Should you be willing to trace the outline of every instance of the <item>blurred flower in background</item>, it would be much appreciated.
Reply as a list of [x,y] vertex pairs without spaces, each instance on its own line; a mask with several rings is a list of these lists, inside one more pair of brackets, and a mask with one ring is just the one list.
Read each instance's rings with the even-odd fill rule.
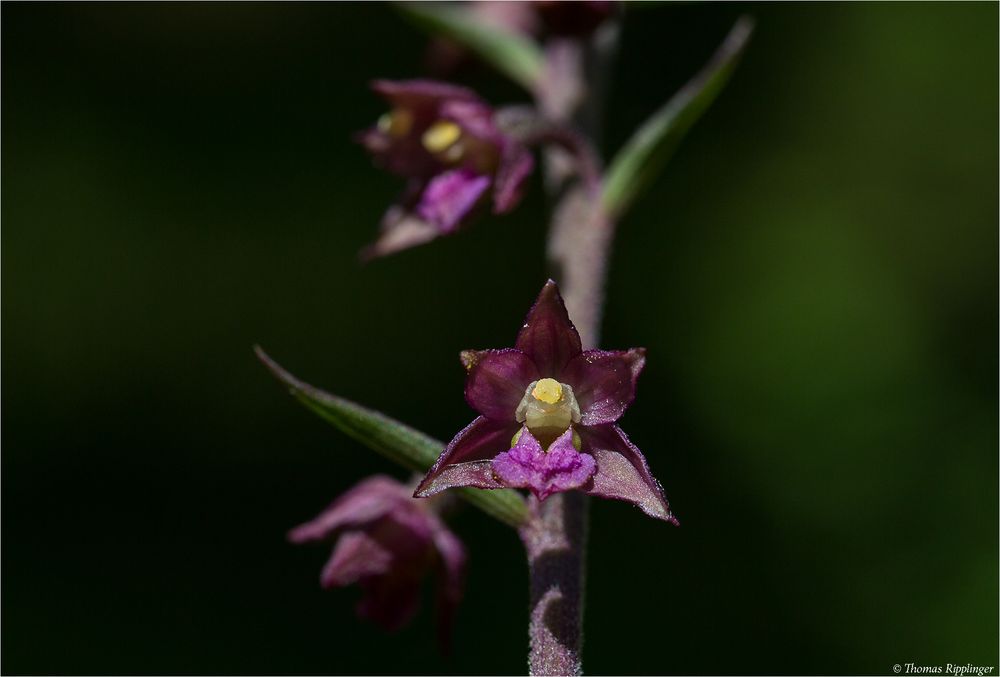
[[412,488],[387,476],[378,475],[363,480],[337,499],[314,519],[295,528],[289,534],[289,540],[297,544],[335,540],[333,552],[321,572],[320,583],[326,589],[357,584],[363,589],[363,595],[357,606],[357,615],[374,622],[390,632],[400,629],[412,620],[418,609],[422,582],[429,575],[437,577],[437,600],[439,620],[439,635],[442,647],[447,648],[454,614],[462,595],[466,556],[464,545],[447,527],[435,511],[437,503],[412,499]]
[[520,202],[522,186],[535,165],[530,151],[516,139],[502,131],[495,122],[496,111],[470,90],[445,83],[424,80],[392,81],[380,80],[373,83],[373,89],[387,100],[391,108],[374,126],[360,133],[359,140],[372,155],[377,165],[408,180],[404,196],[383,215],[380,238],[362,254],[366,259],[396,252],[454,232],[467,222],[476,208],[491,200],[493,212],[498,214],[510,211]]

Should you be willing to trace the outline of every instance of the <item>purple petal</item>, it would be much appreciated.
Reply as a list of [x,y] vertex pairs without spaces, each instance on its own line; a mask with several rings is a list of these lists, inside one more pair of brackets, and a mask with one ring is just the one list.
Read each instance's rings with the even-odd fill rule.
[[371,85],[372,89],[394,105],[407,108],[434,105],[446,100],[480,101],[479,97],[470,89],[448,83],[430,80],[414,79],[401,81],[383,80],[374,80]]
[[525,182],[535,166],[532,154],[523,146],[514,142],[509,142],[504,147],[494,181],[493,202],[493,211],[497,214],[505,213],[513,209],[519,203]]
[[464,168],[441,173],[430,180],[416,208],[417,215],[425,221],[436,226],[440,235],[452,232],[469,213],[491,183],[489,177],[480,175]]
[[550,279],[543,288],[535,303],[529,312],[524,325],[518,335],[515,346],[530,357],[535,363],[541,376],[559,379],[565,365],[582,351],[581,340],[578,332],[570,320],[562,298],[555,283]]
[[410,211],[407,207],[400,203],[389,208],[383,218],[378,239],[372,244],[361,251],[361,258],[365,261],[395,253],[413,247],[427,243],[443,235],[440,229],[436,225],[423,220]]
[[[391,509],[376,520],[362,525],[359,529],[346,532],[341,537],[322,573],[321,583],[326,587],[346,585],[376,575],[396,575],[405,571],[416,575],[421,566],[426,567],[436,531],[445,528],[438,518],[423,505],[409,496],[409,491],[406,486],[394,481],[380,489],[370,480],[359,485],[358,489],[366,491],[391,490]],[[364,511],[368,508],[355,491],[344,496]]]
[[414,493],[415,497],[426,497],[455,486],[469,486],[486,489],[493,489],[504,487],[492,475],[489,460],[510,446],[510,440],[519,427],[515,422],[496,422],[481,415],[456,435],[418,486]]
[[492,350],[481,350],[467,349],[460,352],[460,361],[464,369],[468,372],[475,366],[482,357],[490,353]]
[[426,180],[443,169],[441,162],[427,151],[421,143],[422,132],[437,119],[436,105],[431,105],[421,112],[414,109],[406,109],[413,117],[409,132],[403,136],[395,136],[375,127],[370,127],[355,134],[353,138],[370,153],[376,166],[399,176]]
[[628,439],[621,429],[613,424],[591,427],[581,427],[579,431],[582,439],[584,451],[593,455],[596,460],[597,470],[591,486],[583,488],[585,492],[592,495],[631,502],[651,516],[677,525],[678,521],[672,514],[659,482],[652,475],[644,456]]
[[339,530],[359,528],[385,516],[402,502],[408,500],[409,492],[406,486],[387,476],[378,475],[362,481],[347,492],[339,497],[314,519],[291,530],[288,535],[290,541],[298,544],[326,539]]
[[499,421],[514,422],[516,408],[524,395],[528,385],[539,378],[535,364],[523,353],[515,349],[481,351],[477,353],[475,363],[470,367],[465,389],[466,400],[471,407],[486,417]]
[[393,555],[385,546],[364,532],[352,531],[342,535],[338,541],[331,556],[322,570],[320,580],[322,588],[341,587],[355,583],[364,578],[382,575],[389,571],[393,561]]
[[455,122],[468,134],[490,144],[497,144],[504,138],[494,123],[493,118],[494,111],[490,106],[480,101],[468,101],[452,100],[442,104],[439,117]]
[[594,475],[596,467],[594,458],[587,454],[582,454],[575,449],[572,442],[572,429],[569,429],[551,444],[548,450],[544,450],[528,429],[524,428],[518,442],[508,451],[497,456],[492,463],[494,474],[503,481],[504,485],[513,488],[529,488],[540,501],[552,494],[581,487]]
[[443,165],[438,159],[428,153],[420,143],[420,135],[396,139],[388,136],[376,129],[367,129],[356,137],[372,155],[374,165],[397,176],[420,179],[425,181],[442,171]]
[[376,127],[371,127],[356,133],[353,137],[355,141],[365,147],[366,150],[376,155],[380,155],[387,152],[391,148],[392,142],[391,138],[381,131]]
[[637,379],[645,363],[645,349],[635,348],[627,351],[611,351],[587,350],[569,362],[563,373],[564,381],[572,386],[581,411],[583,425],[590,426],[616,422],[634,399]]
[[505,486],[493,476],[490,460],[481,460],[452,464],[442,467],[434,477],[426,477],[413,495],[419,498],[425,498],[450,488],[461,487],[472,487],[482,489],[499,489]]

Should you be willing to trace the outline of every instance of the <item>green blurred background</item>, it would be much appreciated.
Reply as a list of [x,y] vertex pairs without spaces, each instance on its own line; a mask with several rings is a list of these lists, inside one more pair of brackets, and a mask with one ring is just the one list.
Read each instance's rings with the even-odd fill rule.
[[[419,76],[427,39],[381,4],[4,4],[2,9],[3,669],[4,673],[520,673],[525,668],[527,585],[522,553],[511,531],[469,510],[454,525],[470,547],[472,566],[451,660],[438,657],[428,603],[416,623],[393,638],[353,619],[356,590],[323,593],[316,582],[327,550],[286,545],[283,534],[367,473],[401,473],[292,402],[255,361],[250,346],[257,341],[297,375],[447,438],[470,420],[456,354],[462,348],[508,345],[545,275],[542,253],[546,207],[537,178],[524,208],[450,239],[362,268],[355,257],[401,184],[375,169],[349,136],[383,111],[367,80]],[[998,664],[998,235],[998,5],[958,4],[659,5],[627,14],[605,139],[608,152],[705,61],[740,11],[757,16],[758,32],[732,82],[622,226],[611,270],[604,345],[648,347],[648,366],[624,424],[665,486],[683,527],[672,529],[621,503],[593,505],[585,660],[590,673],[887,673],[895,662]],[[496,103],[524,101],[523,93],[483,67],[460,75]]]

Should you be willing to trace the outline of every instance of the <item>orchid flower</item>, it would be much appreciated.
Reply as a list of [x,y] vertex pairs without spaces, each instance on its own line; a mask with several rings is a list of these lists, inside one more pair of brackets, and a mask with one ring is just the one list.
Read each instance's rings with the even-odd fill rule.
[[373,89],[387,100],[391,108],[375,125],[359,134],[358,139],[372,155],[377,165],[409,180],[403,196],[383,217],[380,236],[363,254],[369,258],[387,255],[455,232],[469,221],[477,207],[491,201],[494,214],[507,213],[519,203],[524,183],[534,168],[534,160],[527,147],[496,125],[496,111],[470,90],[454,85],[426,80],[394,81],[380,80],[373,83]]
[[466,554],[464,546],[437,515],[433,506],[411,498],[412,488],[386,476],[379,475],[365,479],[337,499],[314,519],[295,528],[289,534],[289,540],[296,544],[335,540],[335,546],[320,576],[320,584],[326,589],[357,584],[363,589],[363,595],[357,606],[357,614],[390,631],[398,630],[407,624],[417,612],[423,579],[433,573],[438,579],[439,634],[442,646],[446,647],[455,610],[462,596]]
[[543,288],[518,335],[513,349],[464,351],[461,358],[468,372],[465,390],[466,401],[481,415],[455,436],[417,488],[415,496],[426,497],[452,487],[468,486],[482,489],[527,488],[541,501],[556,492],[578,490],[591,495],[632,502],[649,515],[676,524],[660,485],[651,473],[645,457],[616,424],[635,397],[636,381],[645,363],[645,351],[640,347],[622,351],[583,350],[579,334],[571,322],[555,282],[549,281]]

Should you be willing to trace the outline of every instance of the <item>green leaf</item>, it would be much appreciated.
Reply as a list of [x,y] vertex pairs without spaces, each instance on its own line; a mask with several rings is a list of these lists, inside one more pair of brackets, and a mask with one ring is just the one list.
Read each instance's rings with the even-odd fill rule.
[[[379,453],[413,471],[423,473],[433,465],[444,448],[443,443],[415,429],[376,411],[366,408],[351,401],[326,392],[300,380],[285,370],[266,354],[259,346],[254,346],[257,356],[276,378],[287,387],[292,395],[308,408],[349,436]],[[520,526],[527,518],[526,502],[517,492],[507,489],[486,491],[462,487],[458,492],[462,498],[494,517],[514,527]]]
[[535,42],[520,34],[484,25],[471,18],[468,11],[455,3],[397,2],[396,7],[416,24],[432,35],[447,37],[465,46],[513,80],[529,90],[533,90],[537,84],[542,72],[544,61],[543,54]]
[[619,217],[636,198],[641,190],[651,182],[669,158],[678,143],[720,92],[738,63],[753,31],[753,19],[744,15],[736,23],[722,44],[702,70],[641,126],[614,157],[606,174],[603,198],[606,210]]

